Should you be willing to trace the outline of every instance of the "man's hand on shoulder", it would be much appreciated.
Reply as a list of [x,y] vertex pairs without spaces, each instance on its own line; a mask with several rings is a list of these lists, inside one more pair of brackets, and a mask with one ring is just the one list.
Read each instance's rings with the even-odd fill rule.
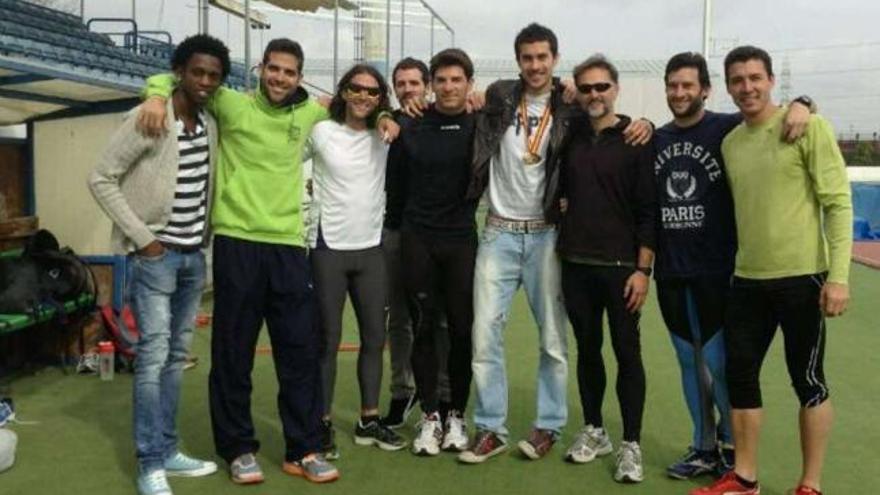
[[399,136],[400,130],[400,126],[394,120],[390,114],[384,114],[380,116],[376,126],[378,132],[383,141],[390,144]]
[[623,131],[623,135],[626,143],[633,146],[644,145],[649,142],[653,134],[654,128],[652,123],[644,117],[636,120],[632,120]]
[[424,98],[412,98],[405,101],[401,107],[401,111],[406,115],[413,118],[418,118],[423,116],[424,112],[428,107],[428,101]]
[[467,95],[466,110],[467,113],[472,113],[480,111],[485,105],[486,100],[484,91],[472,91]]
[[144,135],[150,137],[158,137],[164,135],[168,130],[165,126],[165,120],[167,116],[166,101],[164,98],[157,96],[151,96],[141,106],[137,116],[137,129]]
[[811,116],[811,110],[809,106],[799,102],[793,102],[789,105],[784,119],[782,140],[792,143],[802,136],[806,132]]

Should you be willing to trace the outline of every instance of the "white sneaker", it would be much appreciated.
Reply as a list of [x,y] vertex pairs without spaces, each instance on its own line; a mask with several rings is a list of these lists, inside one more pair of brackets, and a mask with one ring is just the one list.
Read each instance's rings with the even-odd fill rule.
[[440,453],[440,449],[441,441],[443,437],[443,430],[438,412],[434,412],[429,415],[425,413],[417,426],[418,434],[413,442],[412,451],[415,455],[428,456],[434,456]]
[[642,456],[639,444],[635,442],[622,441],[619,449],[617,455],[616,471],[614,475],[614,480],[623,483],[635,483],[643,481],[643,477]]
[[567,451],[565,457],[568,461],[581,464],[589,462],[600,456],[608,455],[613,451],[613,447],[606,431],[602,428],[596,428],[591,425],[587,425],[579,431],[573,443]]
[[445,433],[442,444],[442,450],[460,452],[465,450],[468,445],[468,438],[466,428],[466,422],[459,411],[455,410],[451,410],[447,415]]

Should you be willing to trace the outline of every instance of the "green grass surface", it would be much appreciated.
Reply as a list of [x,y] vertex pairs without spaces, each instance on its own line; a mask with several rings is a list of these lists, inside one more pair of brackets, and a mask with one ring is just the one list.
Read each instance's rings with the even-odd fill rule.
[[[666,479],[663,468],[678,457],[689,443],[692,428],[684,406],[673,350],[652,294],[641,326],[649,389],[642,433],[646,480],[638,486],[620,486],[612,481],[613,455],[584,466],[563,463],[563,451],[582,422],[574,374],[569,377],[569,423],[560,442],[545,460],[527,461],[513,450],[478,467],[458,465],[451,453],[432,458],[417,458],[406,451],[389,453],[370,447],[358,447],[350,440],[358,406],[354,353],[341,353],[335,415],[342,458],[338,462],[342,478],[332,485],[320,486],[281,473],[283,445],[275,401],[277,388],[270,356],[258,355],[254,372],[253,417],[263,447],[258,457],[266,473],[266,484],[241,488],[230,483],[224,471],[203,479],[171,479],[175,494],[316,493],[329,494],[525,494],[548,493],[596,494],[613,493],[683,494],[709,478],[690,483]],[[113,382],[102,382],[95,376],[65,375],[54,367],[25,376],[17,377],[9,385],[21,419],[39,421],[38,425],[12,425],[20,438],[17,463],[9,472],[0,474],[0,494],[134,494],[135,461],[131,436],[131,375],[117,375]],[[875,356],[880,343],[877,327],[880,296],[880,272],[853,266],[853,305],[845,317],[830,321],[825,365],[837,414],[825,470],[824,491],[828,494],[868,494],[880,453],[880,432],[872,416],[880,405],[880,363]],[[764,495],[780,495],[796,481],[801,464],[797,435],[797,403],[784,367],[780,337],[775,340],[762,374],[767,417],[761,441],[761,478]],[[514,442],[526,434],[535,411],[534,390],[537,361],[537,334],[521,292],[516,299],[506,338],[511,403],[509,424]],[[198,367],[185,373],[179,419],[183,450],[196,455],[214,456],[207,401],[209,330],[199,329],[194,340],[194,352],[202,359]],[[621,434],[618,405],[610,385],[604,408],[608,427],[616,444]],[[605,352],[611,383],[616,369],[607,342]],[[349,314],[345,341],[357,342]],[[414,416],[402,431],[410,439],[413,435]],[[383,410],[387,401],[387,379],[382,396]],[[573,339],[570,335],[570,356],[574,358]]]

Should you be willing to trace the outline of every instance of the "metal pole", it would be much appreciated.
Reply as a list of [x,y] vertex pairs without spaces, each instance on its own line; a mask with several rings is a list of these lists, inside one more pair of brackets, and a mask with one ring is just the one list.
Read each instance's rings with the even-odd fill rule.
[[204,34],[209,34],[209,0],[200,0],[202,5],[201,8],[201,20],[202,18],[201,27],[201,32]]
[[455,41],[455,31],[450,29],[451,37],[451,46],[454,47],[456,46]]
[[434,53],[434,22],[435,18],[432,14],[430,26],[430,57],[433,57]]
[[705,58],[708,59],[710,55],[709,51],[710,49],[711,23],[711,0],[704,0],[704,12],[702,53]]
[[85,16],[84,18],[85,10],[85,0],[80,0],[80,14],[81,22],[85,23]]
[[391,0],[386,0],[386,6],[385,51],[385,74],[386,80],[389,76],[390,70],[390,50],[391,28]]
[[245,77],[245,85],[246,89],[251,89],[250,48],[250,0],[244,0],[245,13],[244,38],[244,63],[246,68]]
[[136,0],[132,0],[131,3],[131,17],[136,23]]
[[400,26],[401,30],[400,37],[400,57],[402,60],[405,56],[405,8],[406,0],[401,0],[401,10],[400,17],[401,15]]
[[338,0],[334,0],[334,23],[333,46],[333,79],[332,84],[335,88],[338,76],[338,49],[339,27],[339,4]]

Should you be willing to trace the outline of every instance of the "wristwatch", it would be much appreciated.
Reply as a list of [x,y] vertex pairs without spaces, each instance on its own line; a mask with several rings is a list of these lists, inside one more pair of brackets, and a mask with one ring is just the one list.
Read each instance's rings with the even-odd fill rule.
[[801,95],[790,101],[793,103],[799,103],[804,105],[809,108],[812,113],[815,113],[816,109],[815,103],[813,99],[806,95]]
[[640,272],[649,277],[651,276],[653,272],[651,267],[636,267],[636,271]]

